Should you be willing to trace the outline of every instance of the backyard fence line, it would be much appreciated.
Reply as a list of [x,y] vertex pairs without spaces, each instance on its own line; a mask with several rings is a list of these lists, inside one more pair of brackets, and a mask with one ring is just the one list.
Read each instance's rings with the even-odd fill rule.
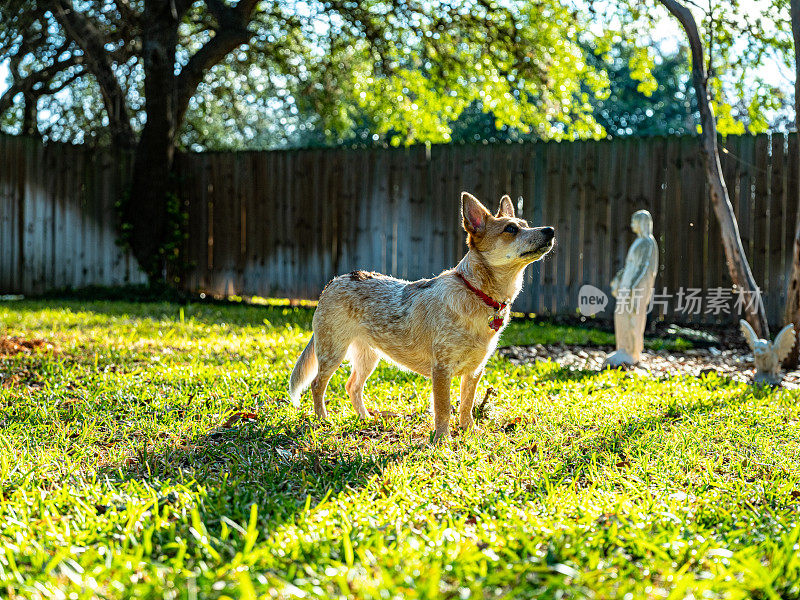
[[[558,244],[546,260],[529,267],[515,310],[545,314],[575,314],[580,286],[589,283],[609,293],[608,282],[622,265],[633,235],[629,228],[630,215],[642,207],[652,212],[661,261],[655,287],[672,295],[672,302],[656,308],[664,318],[684,323],[731,322],[730,314],[680,312],[675,297],[680,290],[731,288],[718,227],[709,199],[696,137],[655,137],[594,141],[481,145],[179,154],[176,160],[177,178],[188,215],[186,254],[190,267],[184,286],[211,294],[315,299],[332,276],[356,269],[375,270],[408,279],[432,276],[458,262],[466,249],[459,211],[461,190],[468,190],[495,210],[502,194],[510,194],[521,216],[536,225],[554,225]],[[0,293],[34,293],[56,288],[145,281],[133,258],[116,244],[115,202],[124,196],[130,169],[130,156],[60,144],[43,144],[33,139],[0,135]],[[755,136],[731,136],[724,140],[721,161],[747,255],[763,293],[770,323],[780,324],[798,205],[797,133]]]
[[112,286],[146,281],[135,260],[116,243],[117,237],[115,203],[121,198],[129,176],[130,156],[107,149],[93,149],[65,144],[43,144],[35,138],[0,135],[0,294],[11,293],[34,294],[61,288],[79,288],[93,285]]
[[[731,315],[701,304],[699,314],[687,314],[678,303],[678,294],[731,287],[716,217],[710,202],[696,137],[655,137],[579,142],[542,142],[507,145],[418,146],[401,149],[323,149],[257,152],[181,154],[178,163],[183,197],[188,201],[189,225],[188,256],[194,266],[187,281],[188,288],[214,293],[315,299],[332,276],[356,269],[375,270],[408,279],[428,277],[456,264],[466,250],[459,212],[461,190],[468,190],[495,210],[502,194],[510,194],[521,216],[533,224],[555,226],[558,244],[547,259],[528,268],[523,291],[513,309],[541,314],[576,314],[579,288],[587,282],[609,293],[609,281],[622,265],[633,235],[629,227],[631,213],[643,208],[652,212],[661,261],[655,288],[673,298],[655,308],[663,317],[683,323],[731,322]],[[797,151],[797,133],[730,137],[723,141],[722,165],[746,252],[762,291],[770,323],[781,323],[798,201]]]

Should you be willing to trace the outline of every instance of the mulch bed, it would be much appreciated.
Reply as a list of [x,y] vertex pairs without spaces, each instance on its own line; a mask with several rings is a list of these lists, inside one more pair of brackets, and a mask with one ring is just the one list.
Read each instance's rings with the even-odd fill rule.
[[[630,372],[662,378],[682,375],[701,376],[708,373],[712,373],[738,381],[751,382],[754,372],[752,354],[740,347],[722,350],[715,347],[682,351],[645,351],[639,364],[628,368]],[[548,345],[537,344],[532,346],[512,346],[500,348],[498,353],[515,364],[522,364],[550,360],[569,370],[600,370],[605,357],[615,349],[611,347],[567,346],[562,344]],[[792,389],[800,388],[800,371],[791,371],[785,374],[783,386]]]
[[36,351],[46,351],[55,349],[54,345],[46,340],[42,339],[27,339],[16,337],[0,336],[0,358],[4,358],[19,354],[30,354]]

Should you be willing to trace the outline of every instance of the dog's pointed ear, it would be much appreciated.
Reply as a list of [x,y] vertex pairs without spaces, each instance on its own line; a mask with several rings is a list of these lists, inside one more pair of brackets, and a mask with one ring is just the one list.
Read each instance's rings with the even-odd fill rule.
[[491,213],[485,208],[483,204],[470,194],[466,192],[462,192],[461,201],[462,199],[462,207],[463,227],[469,234],[481,236],[485,232],[487,219],[491,217]]
[[515,217],[515,212],[513,204],[509,196],[505,195],[501,198],[499,207],[496,217]]

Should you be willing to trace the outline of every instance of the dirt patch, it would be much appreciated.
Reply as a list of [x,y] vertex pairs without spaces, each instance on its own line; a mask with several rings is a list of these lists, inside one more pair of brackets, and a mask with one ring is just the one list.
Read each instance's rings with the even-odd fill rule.
[[0,336],[0,358],[3,358],[19,354],[30,354],[36,351],[54,351],[56,346],[44,339],[28,339],[17,337]]
[[[738,381],[751,382],[754,372],[752,354],[739,348],[722,350],[712,347],[681,352],[673,351],[645,351],[639,364],[628,369],[632,372],[661,378],[682,375],[701,376],[708,373],[712,373]],[[500,354],[515,364],[520,364],[550,360],[570,370],[599,370],[608,353],[615,349],[610,347],[567,346],[562,344],[550,345],[537,344],[532,346],[511,346],[498,349]],[[783,383],[784,387],[795,389],[800,387],[800,371],[790,371],[785,374]]]

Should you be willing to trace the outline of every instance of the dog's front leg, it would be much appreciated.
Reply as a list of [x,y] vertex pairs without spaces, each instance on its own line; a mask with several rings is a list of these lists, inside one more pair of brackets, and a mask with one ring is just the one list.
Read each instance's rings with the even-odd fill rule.
[[476,428],[475,422],[472,414],[477,386],[480,379],[483,373],[483,369],[475,373],[462,375],[460,386],[460,427],[465,430]]
[[433,402],[434,422],[434,444],[439,444],[449,436],[449,424],[451,411],[450,392],[450,385],[452,377],[452,372],[447,368],[434,365],[432,372]]

